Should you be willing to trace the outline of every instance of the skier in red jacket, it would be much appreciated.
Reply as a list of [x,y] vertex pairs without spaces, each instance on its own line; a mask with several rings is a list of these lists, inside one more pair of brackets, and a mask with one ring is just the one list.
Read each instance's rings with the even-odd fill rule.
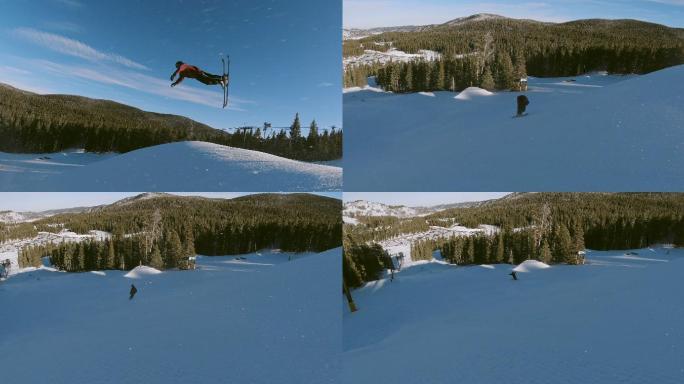
[[178,61],[176,64],[176,71],[171,75],[170,79],[172,82],[177,74],[179,75],[177,80],[171,84],[171,88],[182,82],[184,78],[193,78],[207,85],[214,85],[219,84],[225,88],[228,82],[228,77],[226,76],[215,75],[204,71],[197,67]]

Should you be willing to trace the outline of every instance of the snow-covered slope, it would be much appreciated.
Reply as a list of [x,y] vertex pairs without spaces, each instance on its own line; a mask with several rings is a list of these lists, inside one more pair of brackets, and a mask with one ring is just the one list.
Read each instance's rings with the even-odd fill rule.
[[518,282],[511,279],[509,265],[496,265],[492,268],[462,267],[433,263],[403,269],[395,274],[393,283],[388,279],[375,282],[352,292],[359,311],[352,313],[344,306],[343,334],[345,351],[342,358],[342,383],[475,383],[482,384],[515,383],[585,383],[589,384],[642,383],[676,384],[684,382],[684,311],[681,304],[681,293],[684,289],[684,249],[655,248],[638,250],[639,260],[624,260],[625,251],[588,252],[589,266],[554,266],[518,274]]
[[370,36],[384,33],[389,32],[415,32],[427,29],[434,25],[426,25],[424,26],[404,26],[382,27],[371,28],[367,29],[353,28],[343,28],[343,40],[356,40],[364,38]]
[[381,203],[362,200],[353,201],[344,203],[343,215],[351,217],[356,216],[395,216],[400,218],[417,216],[420,214],[418,210],[410,207],[402,206],[392,206]]
[[[118,155],[106,155],[102,161],[68,162],[47,167],[45,162],[34,160],[28,155],[16,155],[0,153],[0,189],[20,191],[36,190],[47,191],[110,191],[115,190],[184,191],[310,191],[341,190],[342,168],[296,161],[261,152],[230,147],[204,142],[175,142],[141,149]],[[6,164],[14,164],[10,170]],[[34,163],[38,164],[39,168],[34,168]]]
[[5,223],[15,223],[24,222],[30,220],[30,219],[26,217],[26,216],[19,212],[9,211],[4,211],[0,212],[0,222]]
[[[0,321],[2,325],[0,369],[3,383],[121,383],[180,383],[266,383],[313,384],[338,382],[341,345],[340,280],[341,248],[318,254],[299,254],[289,263],[289,254],[269,252],[247,255],[245,261],[231,257],[198,257],[198,271],[166,271],[129,278],[121,271],[106,271],[102,274],[52,272],[40,270],[15,276],[0,284]],[[138,294],[129,302],[128,295],[131,282],[137,286]]]
[[434,98],[418,94],[397,94],[366,91],[344,93],[344,120],[349,130],[345,138],[345,188],[349,190],[380,191],[395,190],[413,191],[432,190],[560,190],[571,191],[678,190],[684,188],[684,107],[684,66],[678,66],[641,76],[612,76],[603,74],[551,79],[530,78],[528,116],[514,119],[517,92],[498,92],[491,95],[455,99],[452,92],[436,92]]
[[427,50],[420,50],[415,54],[411,54],[392,48],[384,52],[370,49],[366,49],[363,55],[344,58],[343,63],[345,68],[349,66],[360,65],[369,65],[374,63],[405,62],[420,60],[432,61],[440,58],[441,56],[438,52]]

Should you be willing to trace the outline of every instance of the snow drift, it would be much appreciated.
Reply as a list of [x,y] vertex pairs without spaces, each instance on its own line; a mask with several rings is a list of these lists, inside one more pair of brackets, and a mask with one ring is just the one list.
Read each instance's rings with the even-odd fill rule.
[[529,78],[529,116],[515,119],[517,92],[498,92],[485,97],[471,89],[456,95],[450,92],[435,92],[435,97],[425,97],[419,94],[399,94],[364,91],[348,92],[343,95],[345,124],[349,129],[345,138],[345,188],[352,190],[379,191],[396,190],[409,191],[448,190],[624,191],[681,190],[684,186],[684,107],[684,64],[641,76],[620,76],[593,74],[571,78]]
[[78,191],[142,190],[149,191],[258,191],[262,192],[283,191],[312,191],[341,190],[342,168],[298,161],[256,151],[236,148],[205,142],[190,141],[172,143],[149,147],[114,156],[108,156],[103,160],[55,170],[43,171],[37,175],[32,173],[30,169],[19,172],[0,172],[0,188],[7,190]]

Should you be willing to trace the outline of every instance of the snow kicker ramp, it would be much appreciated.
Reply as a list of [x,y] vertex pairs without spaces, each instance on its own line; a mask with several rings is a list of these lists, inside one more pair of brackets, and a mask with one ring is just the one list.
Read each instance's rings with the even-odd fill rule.
[[166,144],[140,149],[75,169],[46,179],[42,190],[67,191],[71,190],[86,191],[134,190],[157,191],[277,191],[310,191],[341,190],[342,174],[341,168],[296,161],[265,153],[204,142],[191,141]]
[[466,101],[450,92],[435,92],[435,98],[416,94],[397,94],[366,91],[344,93],[344,120],[348,130],[345,140],[345,187],[350,190],[382,191],[387,190],[421,191],[426,190],[515,190],[558,191],[678,190],[684,188],[684,66],[677,66],[641,76],[608,76],[599,74],[568,79],[530,79],[528,116],[514,119],[517,93],[499,92],[489,96],[468,94]]

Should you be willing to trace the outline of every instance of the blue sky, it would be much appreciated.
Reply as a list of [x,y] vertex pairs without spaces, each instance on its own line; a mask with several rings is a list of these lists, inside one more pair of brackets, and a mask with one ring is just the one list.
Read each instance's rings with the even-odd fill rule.
[[[65,0],[0,0],[0,82],[40,93],[66,93],[113,100],[156,112],[181,114],[218,128],[230,128],[247,124],[257,126],[269,121],[274,126],[289,126],[297,111],[307,126],[315,118],[321,127],[341,126],[341,0],[129,0],[107,1]],[[176,88],[169,88],[169,78],[178,59],[213,73],[220,73],[219,53],[231,54],[231,105],[226,110],[221,109],[223,97],[219,86],[206,86],[188,78]]]
[[344,27],[366,28],[383,26],[420,25],[446,22],[452,19],[479,13],[492,13],[515,18],[528,18],[542,21],[559,22],[588,18],[604,18],[611,19],[632,18],[677,27],[684,27],[684,0],[530,0],[484,0],[480,1],[454,0],[344,0]]
[[343,197],[343,202],[348,202],[358,200],[363,200],[382,203],[390,205],[405,205],[410,207],[425,206],[431,206],[452,203],[478,201],[493,199],[503,197],[511,192],[344,192]]
[[[56,192],[52,193],[48,192],[18,192],[16,193],[10,192],[0,193],[0,211],[33,212],[55,209],[79,207],[86,207],[112,203],[122,199],[140,194],[142,192],[79,192],[75,193],[71,192]],[[213,198],[232,198],[252,194],[257,192],[244,192],[240,193],[220,192],[205,192],[189,193],[173,192],[172,194],[188,196],[201,196]],[[341,199],[342,197],[340,192],[332,192],[328,193],[313,193],[318,195]]]

